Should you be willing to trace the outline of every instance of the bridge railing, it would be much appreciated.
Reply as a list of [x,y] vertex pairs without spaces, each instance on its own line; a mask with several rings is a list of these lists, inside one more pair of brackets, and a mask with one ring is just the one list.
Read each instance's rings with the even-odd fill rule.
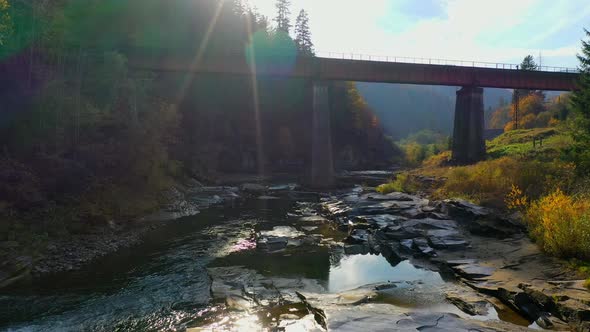
[[[351,53],[329,52],[317,52],[316,57],[339,59],[373,61],[388,62],[418,64],[457,66],[483,68],[515,70],[519,70],[519,65],[507,63],[499,63],[475,61],[442,59],[432,58],[408,57],[374,55]],[[536,71],[551,72],[574,73],[580,72],[577,68],[560,67],[552,66],[539,66]]]

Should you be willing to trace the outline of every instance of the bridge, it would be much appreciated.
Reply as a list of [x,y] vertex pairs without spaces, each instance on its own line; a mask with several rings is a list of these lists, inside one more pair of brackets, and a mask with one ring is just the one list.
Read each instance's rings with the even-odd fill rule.
[[495,88],[564,91],[571,91],[575,89],[579,74],[576,69],[556,67],[543,67],[535,71],[519,70],[517,65],[464,61],[455,61],[431,59],[410,60],[406,58],[360,56],[339,54],[335,56],[330,57],[256,57],[256,61],[249,62],[244,56],[220,56],[195,60],[186,57],[169,55],[139,56],[129,56],[129,67],[142,70],[176,72],[188,72],[219,75],[255,75],[261,77],[280,77],[305,79],[313,82],[313,117],[312,122],[313,138],[311,176],[311,183],[319,185],[329,185],[333,176],[332,149],[330,137],[328,82],[339,81],[351,81],[408,84],[455,86],[461,87],[457,92],[453,136],[452,156],[457,163],[469,163],[482,160],[485,156],[483,88]]

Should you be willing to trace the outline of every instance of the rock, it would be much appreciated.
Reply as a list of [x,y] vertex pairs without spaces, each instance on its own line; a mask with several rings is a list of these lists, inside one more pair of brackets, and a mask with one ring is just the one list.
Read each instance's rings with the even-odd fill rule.
[[269,196],[263,195],[264,196],[259,196],[258,199],[261,200],[278,200],[281,198],[273,196]]
[[457,249],[467,247],[468,243],[459,232],[455,230],[440,229],[438,230],[431,230],[427,231],[427,235],[430,245],[436,249]]
[[289,239],[284,237],[272,237],[262,236],[257,239],[257,248],[261,250],[271,251],[270,252],[282,250],[286,248],[289,243]]
[[297,184],[287,184],[283,185],[277,185],[269,187],[268,190],[273,191],[290,191],[294,190],[299,187],[298,186]]
[[246,183],[242,185],[240,189],[245,192],[256,193],[261,193],[266,191],[267,189],[267,187],[263,185],[254,183]]
[[494,268],[482,266],[475,264],[465,264],[463,265],[452,266],[452,269],[460,275],[467,278],[472,279],[478,279],[485,278],[491,276],[495,272]]
[[350,244],[362,244],[367,242],[368,241],[369,233],[367,230],[361,229],[353,229],[350,233],[344,240],[345,243]]
[[426,256],[435,256],[436,254],[433,248],[430,247],[427,239],[423,238],[414,238],[412,241],[412,248],[416,250],[422,254]]
[[470,221],[476,220],[483,217],[489,216],[491,212],[489,209],[479,206],[465,200],[461,199],[449,199],[442,201],[441,211],[446,214],[453,218]]
[[253,306],[251,302],[247,299],[241,296],[235,295],[231,295],[226,298],[225,302],[227,306],[230,310],[246,311],[248,310]]

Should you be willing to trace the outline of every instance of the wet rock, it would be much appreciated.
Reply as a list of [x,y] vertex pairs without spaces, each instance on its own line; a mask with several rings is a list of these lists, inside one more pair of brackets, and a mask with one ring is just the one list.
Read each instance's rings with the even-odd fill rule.
[[351,245],[345,245],[344,248],[344,253],[348,255],[365,255],[370,253],[371,251],[368,245],[366,244],[355,244]]
[[472,290],[460,288],[457,288],[452,290],[445,293],[445,298],[459,309],[464,312],[472,316],[481,315],[487,315],[490,304],[480,295],[476,293]]
[[372,227],[380,229],[389,226],[399,225],[399,224],[404,221],[408,219],[401,216],[397,216],[389,214],[385,214],[381,215],[369,215],[357,216],[354,221],[359,221],[364,222],[372,226]]
[[463,265],[451,266],[453,270],[462,276],[469,279],[478,279],[485,278],[491,276],[495,272],[494,268],[483,266],[476,264],[465,264]]
[[252,308],[253,304],[251,301],[241,296],[235,295],[231,295],[226,298],[225,302],[227,307],[231,310],[246,311]]
[[367,242],[368,241],[369,233],[367,230],[361,229],[353,229],[350,233],[345,239],[344,242],[348,244],[362,244]]
[[257,239],[257,249],[263,250],[271,252],[283,250],[287,247],[289,243],[289,239],[284,237],[276,237],[262,236]]
[[489,209],[479,206],[465,200],[459,199],[448,199],[443,201],[442,202],[441,211],[446,214],[453,218],[472,221],[480,218],[489,216],[492,213]]
[[454,230],[442,229],[437,230],[431,230],[427,231],[427,235],[429,243],[436,249],[458,249],[466,247],[468,243],[464,238],[458,231]]
[[271,196],[270,196],[263,195],[258,197],[259,200],[277,200],[281,199],[279,197]]
[[427,256],[434,256],[436,255],[435,250],[431,247],[429,245],[429,241],[425,238],[414,238],[412,241],[412,249],[418,250],[417,251],[421,254]]
[[246,183],[242,185],[240,189],[245,192],[252,193],[261,193],[266,191],[267,189],[267,187],[263,185],[254,183]]
[[285,184],[283,185],[277,185],[269,187],[268,190],[273,191],[292,191],[299,187],[298,186],[297,184]]
[[413,239],[413,238],[421,236],[423,233],[423,231],[412,227],[395,226],[391,226],[376,232],[377,236],[382,239],[397,240]]

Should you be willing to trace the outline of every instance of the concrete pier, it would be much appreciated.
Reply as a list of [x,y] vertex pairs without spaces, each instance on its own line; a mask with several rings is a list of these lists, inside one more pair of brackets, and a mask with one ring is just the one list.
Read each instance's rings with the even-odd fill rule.
[[333,185],[334,181],[334,167],[332,151],[330,112],[329,87],[327,82],[318,81],[313,83],[312,140],[311,177],[310,182],[313,187],[324,188]]
[[484,136],[484,117],[483,88],[466,86],[457,91],[455,114],[453,139],[452,150],[452,160],[458,163],[473,163],[482,160],[485,156],[486,150]]

